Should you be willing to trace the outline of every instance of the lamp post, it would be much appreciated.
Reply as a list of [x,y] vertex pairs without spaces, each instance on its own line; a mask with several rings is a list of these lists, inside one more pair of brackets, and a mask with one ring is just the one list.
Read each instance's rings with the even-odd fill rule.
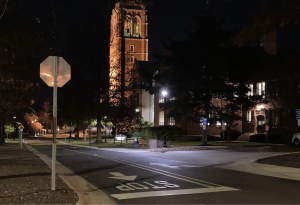
[[266,146],[268,142],[268,137],[269,125],[265,125],[266,137]]
[[[166,114],[166,97],[168,93],[166,93],[168,92],[164,90],[163,89],[162,94],[164,98],[164,126],[166,126],[166,119],[167,121]],[[164,143],[163,147],[167,148],[165,147],[167,147],[166,141],[166,137],[167,133],[165,133],[164,138]]]
[[106,122],[107,116],[105,116],[104,119],[105,127],[104,125],[105,129],[105,142],[107,142],[106,137]]
[[36,134],[36,120],[37,122],[36,118],[33,122],[32,120],[32,125],[34,122],[34,127],[35,137],[37,137]]

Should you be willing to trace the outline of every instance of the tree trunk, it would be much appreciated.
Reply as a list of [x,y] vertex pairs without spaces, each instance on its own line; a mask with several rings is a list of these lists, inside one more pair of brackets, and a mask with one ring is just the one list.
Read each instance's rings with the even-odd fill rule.
[[4,127],[4,121],[0,119],[0,145],[3,145],[5,142]]
[[84,132],[84,141],[86,141],[86,135],[87,129],[86,129],[82,132]]
[[102,127],[101,124],[101,118],[99,115],[97,118],[97,138],[95,143],[103,143],[102,139],[102,135],[101,128]]
[[[203,128],[202,137],[202,145],[207,145],[207,131],[208,125],[206,125],[206,129],[204,130]],[[208,101],[205,106],[205,118],[207,118],[207,123],[209,119],[209,114],[210,108],[209,110],[210,105],[210,101]]]
[[77,132],[75,136],[75,139],[78,140],[79,140],[79,123],[77,123]]
[[228,142],[230,142],[230,125],[227,129],[228,133]]

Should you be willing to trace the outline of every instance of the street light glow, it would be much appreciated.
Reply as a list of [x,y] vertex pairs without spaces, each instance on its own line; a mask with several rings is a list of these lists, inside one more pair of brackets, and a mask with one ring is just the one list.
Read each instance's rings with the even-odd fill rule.
[[163,90],[162,93],[163,97],[166,97],[168,93],[166,92],[168,91]]

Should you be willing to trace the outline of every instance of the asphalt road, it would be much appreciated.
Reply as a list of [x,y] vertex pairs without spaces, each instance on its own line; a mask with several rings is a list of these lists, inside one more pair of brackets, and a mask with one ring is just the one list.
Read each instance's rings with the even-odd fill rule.
[[[263,176],[213,167],[202,167],[182,161],[165,159],[158,157],[147,157],[144,155],[107,151],[64,145],[59,145],[57,151],[57,160],[94,185],[103,191],[114,201],[118,204],[300,204],[299,189],[299,182],[291,180]],[[38,145],[32,145],[37,150],[51,157],[51,145]]]

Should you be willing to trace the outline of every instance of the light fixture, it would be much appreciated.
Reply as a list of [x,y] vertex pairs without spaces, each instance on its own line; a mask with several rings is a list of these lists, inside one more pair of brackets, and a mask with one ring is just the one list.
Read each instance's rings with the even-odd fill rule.
[[168,93],[167,91],[163,90],[162,93],[163,97],[166,97]]

